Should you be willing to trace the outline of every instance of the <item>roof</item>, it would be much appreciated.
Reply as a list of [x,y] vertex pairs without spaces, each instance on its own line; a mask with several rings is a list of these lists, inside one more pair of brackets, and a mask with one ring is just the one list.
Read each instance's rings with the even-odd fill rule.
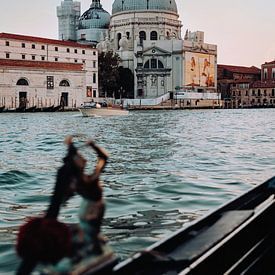
[[57,40],[53,39],[45,38],[30,36],[16,34],[4,33],[0,33],[0,38],[14,40],[26,41],[38,43],[49,44],[59,45],[66,46],[82,48],[89,48],[91,49],[92,47],[88,45],[84,45],[76,42],[70,41]]
[[176,13],[178,12],[177,5],[175,1],[175,0],[166,1],[162,0],[115,0],[112,6],[112,12],[113,16],[116,13],[127,11],[127,12],[134,11],[155,10],[159,10],[171,12]]
[[234,73],[252,74],[260,74],[262,70],[254,66],[249,67],[241,66],[228,65],[218,64],[218,69],[222,69],[227,70]]
[[262,65],[264,66],[265,65],[275,65],[275,60],[274,60],[270,62],[266,62]]
[[253,82],[250,87],[251,88],[275,88],[275,81],[255,81],[257,82]]
[[18,60],[4,59],[0,59],[0,67],[4,67],[31,68],[35,69],[52,70],[74,71],[82,71],[83,69],[83,64],[77,63],[72,63],[54,62],[38,61]]
[[253,81],[250,79],[235,79],[234,81],[233,79],[231,83],[240,84],[249,84]]
[[79,19],[79,21],[78,30],[85,29],[93,29],[97,28],[102,29],[108,29],[110,24],[110,14],[102,8],[94,7],[90,6],[92,7],[86,11]]

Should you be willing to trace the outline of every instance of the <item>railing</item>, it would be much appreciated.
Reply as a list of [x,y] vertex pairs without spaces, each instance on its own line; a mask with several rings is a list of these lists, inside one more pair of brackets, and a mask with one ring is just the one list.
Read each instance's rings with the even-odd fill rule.
[[123,104],[124,107],[135,106],[151,106],[158,105],[165,101],[167,101],[170,97],[170,93],[167,93],[157,98],[147,99],[124,99]]

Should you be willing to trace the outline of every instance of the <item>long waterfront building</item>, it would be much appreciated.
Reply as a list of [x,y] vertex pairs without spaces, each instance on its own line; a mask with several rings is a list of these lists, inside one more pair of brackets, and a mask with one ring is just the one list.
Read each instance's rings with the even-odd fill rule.
[[91,96],[98,97],[98,53],[97,49],[91,46],[69,41],[65,41],[36,37],[4,33],[0,33],[0,106],[5,104],[6,108],[31,107],[33,106],[40,107],[63,105],[69,107],[78,107],[85,101],[89,100]]

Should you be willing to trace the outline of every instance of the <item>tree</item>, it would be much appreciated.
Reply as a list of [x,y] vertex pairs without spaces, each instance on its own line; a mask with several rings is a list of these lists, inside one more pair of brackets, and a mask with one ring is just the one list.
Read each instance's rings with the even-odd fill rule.
[[100,95],[106,97],[113,97],[114,93],[119,89],[119,69],[118,71],[120,61],[120,57],[116,54],[112,52],[104,52],[100,53],[98,58],[99,62],[99,79]]
[[119,83],[120,91],[118,91],[118,95],[116,95],[116,98],[119,98],[120,96],[123,98],[134,98],[134,76],[131,70],[127,68],[119,67]]

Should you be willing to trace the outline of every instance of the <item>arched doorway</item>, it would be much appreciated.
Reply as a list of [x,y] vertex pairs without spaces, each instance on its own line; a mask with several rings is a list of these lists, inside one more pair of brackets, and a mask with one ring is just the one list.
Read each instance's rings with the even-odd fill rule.
[[[62,92],[61,95],[60,101],[60,105],[63,109],[69,105],[69,93],[67,92]],[[70,87],[70,84],[68,80],[64,79],[60,82],[59,86],[62,87]]]
[[[18,109],[21,110],[25,110],[27,107],[27,93],[26,91],[19,91],[19,105]],[[29,82],[24,78],[21,78],[17,81],[16,85],[19,86],[29,86]],[[21,89],[23,90],[23,88]]]

